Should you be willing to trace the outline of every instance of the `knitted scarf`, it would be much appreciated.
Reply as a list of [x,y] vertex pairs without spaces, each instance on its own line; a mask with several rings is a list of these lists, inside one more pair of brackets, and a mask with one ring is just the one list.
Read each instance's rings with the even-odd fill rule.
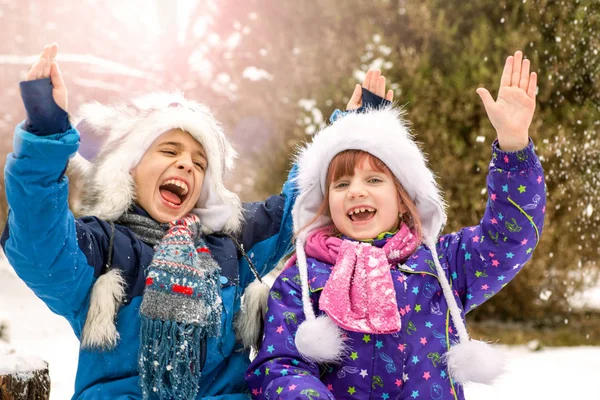
[[158,245],[170,227],[170,225],[166,223],[160,223],[151,218],[141,215],[129,212],[126,212],[114,223],[128,227],[140,240],[153,245]]
[[127,214],[118,221],[128,226],[141,239],[150,243],[157,243],[152,261],[146,271],[146,285],[140,310],[141,320],[141,332],[138,365],[142,390],[144,398],[155,397],[173,399],[194,399],[197,395],[207,337],[217,337],[220,330],[222,306],[219,281],[220,267],[212,256],[203,239],[200,220],[196,215],[190,214],[168,225],[168,231],[161,240],[157,239],[165,226],[147,217]]
[[332,271],[319,300],[319,308],[323,311],[339,326],[350,331],[381,334],[398,332],[401,328],[401,323],[394,286],[389,269],[406,260],[418,248],[419,242],[411,230],[404,223],[397,233],[388,238],[367,243],[332,236],[330,227],[319,228],[309,235],[305,248],[307,256],[332,264]]

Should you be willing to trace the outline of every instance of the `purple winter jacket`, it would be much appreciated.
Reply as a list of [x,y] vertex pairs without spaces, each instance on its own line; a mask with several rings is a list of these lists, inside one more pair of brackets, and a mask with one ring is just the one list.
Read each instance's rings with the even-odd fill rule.
[[[319,365],[305,361],[295,347],[294,338],[298,326],[305,318],[302,308],[300,277],[295,265],[283,271],[271,289],[265,323],[265,336],[260,350],[247,372],[246,380],[254,397],[260,399],[419,399],[425,400],[464,399],[463,387],[451,380],[442,358],[452,343],[459,341],[435,270],[430,250],[422,244],[406,262],[391,269],[402,325],[400,332],[389,334],[369,334],[345,331],[350,340],[348,355],[340,365]],[[545,210],[545,187],[543,170],[530,142],[526,150],[510,153],[501,151],[495,142],[487,180],[488,201],[484,216],[479,225],[440,237],[437,246],[441,264],[453,289],[464,319],[464,314],[480,305],[504,287],[520,270],[529,259],[539,240],[543,225]],[[307,261],[310,293],[317,316],[323,314],[318,308],[320,295],[333,266],[309,257]]]

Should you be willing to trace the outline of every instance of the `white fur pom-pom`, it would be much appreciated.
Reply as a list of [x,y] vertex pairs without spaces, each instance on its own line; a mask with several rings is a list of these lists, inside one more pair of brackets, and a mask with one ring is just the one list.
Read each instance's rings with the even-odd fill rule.
[[345,338],[342,335],[342,331],[326,314],[313,319],[307,320],[300,324],[297,331],[295,341],[296,346],[300,354],[309,361],[319,363],[340,362],[346,352]]
[[506,359],[504,353],[498,349],[485,342],[476,340],[469,340],[452,346],[445,356],[445,360],[451,377],[460,384],[464,384],[470,382],[486,384],[490,384],[505,371]]
[[125,296],[125,281],[118,269],[112,269],[99,277],[95,283],[92,290],[89,309],[82,333],[81,338],[81,342],[82,348],[112,350],[116,345],[120,336],[115,325],[117,313]]

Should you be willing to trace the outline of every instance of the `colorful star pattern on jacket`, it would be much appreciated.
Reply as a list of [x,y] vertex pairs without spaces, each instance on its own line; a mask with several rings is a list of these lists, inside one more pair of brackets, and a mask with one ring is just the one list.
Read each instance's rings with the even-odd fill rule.
[[[319,365],[305,361],[297,351],[294,339],[298,325],[304,320],[299,273],[295,265],[285,270],[271,288],[263,345],[249,368],[246,379],[254,397],[258,399],[420,399],[435,400],[464,398],[463,388],[449,377],[443,358],[449,347],[458,340],[438,279],[430,250],[422,244],[406,262],[391,269],[397,302],[402,321],[402,330],[396,333],[381,335],[345,331],[349,344],[348,353],[340,365]],[[488,200],[484,216],[479,225],[440,237],[437,246],[440,262],[446,273],[463,315],[483,303],[510,282],[530,258],[539,240],[545,213],[545,187],[543,170],[530,142],[526,149],[512,153],[503,152],[494,144],[488,179]],[[310,294],[316,313],[321,291],[328,279],[332,266],[307,255]]]

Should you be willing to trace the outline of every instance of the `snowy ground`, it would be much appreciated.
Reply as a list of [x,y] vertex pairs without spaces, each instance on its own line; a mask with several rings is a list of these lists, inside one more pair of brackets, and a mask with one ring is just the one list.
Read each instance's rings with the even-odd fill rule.
[[[508,372],[494,386],[472,385],[466,388],[466,399],[471,400],[517,400],[541,399],[548,400],[569,399],[573,400],[599,398],[597,387],[600,371],[597,367],[600,356],[600,347],[554,348],[532,353],[523,346],[505,348],[509,359]],[[52,383],[51,400],[67,400],[72,395],[77,359],[78,343],[69,326],[62,318],[55,315],[28,289],[4,262],[0,260],[0,311],[10,322],[10,342],[19,354],[33,354],[49,362]]]
[[78,356],[78,342],[69,325],[64,318],[58,316],[50,311],[44,303],[36,297],[33,293],[14,273],[10,268],[4,268],[5,261],[0,261],[4,265],[0,265],[0,311],[9,321],[9,335],[10,345],[16,349],[18,355],[34,355],[48,362],[51,379],[51,400],[62,400],[71,399]]

